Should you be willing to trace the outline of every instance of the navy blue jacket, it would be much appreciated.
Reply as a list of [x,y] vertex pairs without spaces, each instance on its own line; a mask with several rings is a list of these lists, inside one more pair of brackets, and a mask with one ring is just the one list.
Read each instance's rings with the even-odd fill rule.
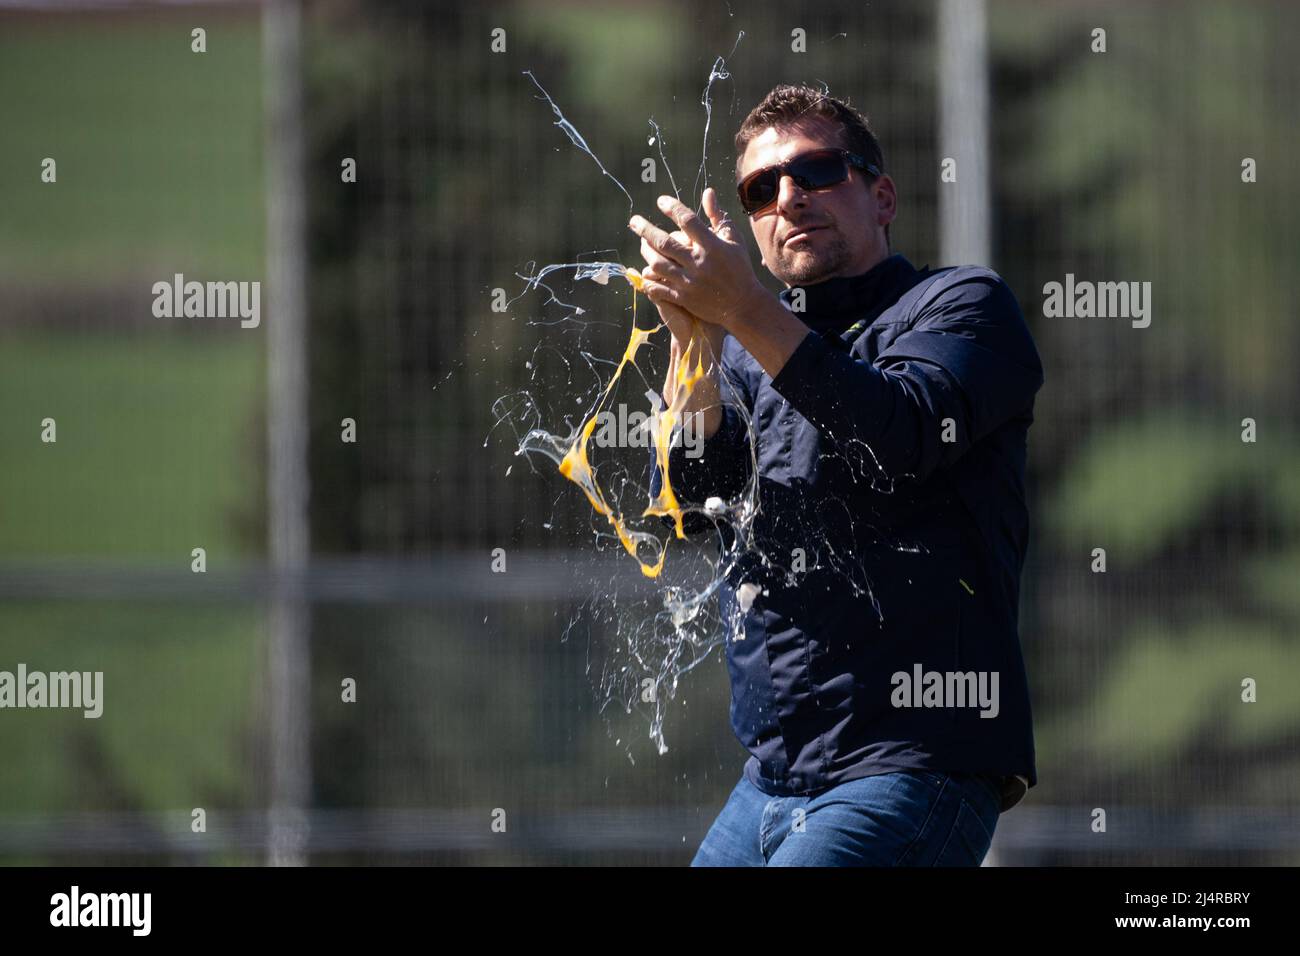
[[[725,339],[722,368],[755,428],[760,510],[754,525],[754,543],[719,590],[723,618],[740,615],[744,638],[727,640],[733,731],[751,754],[743,772],[759,789],[776,796],[806,794],[860,777],[908,768],[987,773],[1037,783],[1028,685],[1018,635],[1018,589],[1028,538],[1025,480],[1027,430],[1044,371],[1013,293],[995,272],[978,266],[918,271],[901,255],[892,255],[864,274],[804,286],[804,311],[795,314],[812,329],[774,380],[730,335]],[[693,460],[679,444],[668,463],[679,500],[698,505],[715,495],[732,500],[745,489],[752,465],[744,418],[724,403],[723,424]],[[997,716],[983,717],[975,706],[918,706],[920,698],[904,697],[893,674],[915,675],[919,672],[998,672]],[[748,612],[741,612],[736,591],[747,581],[758,588]],[[711,521],[692,513],[690,531],[709,530]],[[658,492],[659,474],[651,467],[651,494]],[[796,289],[779,296],[790,309]]]

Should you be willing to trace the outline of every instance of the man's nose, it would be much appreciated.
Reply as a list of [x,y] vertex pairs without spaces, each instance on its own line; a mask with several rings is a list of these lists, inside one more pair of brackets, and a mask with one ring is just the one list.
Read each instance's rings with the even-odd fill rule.
[[778,209],[782,211],[789,209],[801,208],[807,204],[807,192],[797,185],[791,175],[787,174],[781,177],[778,195]]

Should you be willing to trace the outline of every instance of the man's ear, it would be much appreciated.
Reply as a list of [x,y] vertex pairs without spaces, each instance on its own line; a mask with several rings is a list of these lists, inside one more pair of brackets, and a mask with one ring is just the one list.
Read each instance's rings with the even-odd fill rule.
[[883,174],[871,184],[871,189],[876,202],[881,225],[888,226],[897,215],[897,197],[895,185],[891,177],[887,174]]

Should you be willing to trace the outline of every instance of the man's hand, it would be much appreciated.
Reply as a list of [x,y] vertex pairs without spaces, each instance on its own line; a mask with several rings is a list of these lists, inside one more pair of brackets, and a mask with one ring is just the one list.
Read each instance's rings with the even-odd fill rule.
[[716,324],[700,321],[680,307],[664,301],[654,303],[662,320],[668,328],[672,337],[671,347],[673,356],[685,352],[694,335],[703,342],[702,356],[706,370],[710,370],[710,366],[720,362],[726,330]]
[[[726,329],[765,299],[774,298],[760,283],[751,266],[748,254],[729,218],[718,206],[716,191],[710,187],[704,191],[704,208],[712,226],[707,225],[686,206],[671,196],[659,196],[658,207],[678,225],[679,231],[668,233],[639,216],[632,216],[628,227],[642,238],[641,251],[648,265],[642,290],[657,306],[663,303],[676,306],[706,323]],[[665,315],[664,320],[673,331],[676,318]]]
[[720,401],[720,376],[723,338],[726,333],[721,326],[699,321],[679,307],[666,302],[658,302],[656,306],[662,319],[672,335],[669,364],[664,382],[663,399],[670,407],[676,396],[678,372],[688,345],[694,336],[700,349],[704,375],[695,385],[682,410],[685,415],[701,413],[702,437],[707,438],[717,431],[722,419]]

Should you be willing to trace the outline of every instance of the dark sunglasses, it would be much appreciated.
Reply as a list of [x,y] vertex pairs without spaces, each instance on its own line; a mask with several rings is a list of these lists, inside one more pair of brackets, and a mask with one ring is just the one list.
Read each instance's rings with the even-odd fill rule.
[[850,166],[867,171],[873,176],[880,176],[880,170],[857,154],[840,148],[823,148],[801,154],[785,162],[758,170],[745,177],[736,188],[744,211],[751,216],[777,200],[783,175],[789,174],[799,188],[806,190],[822,189],[844,182],[849,176]]

